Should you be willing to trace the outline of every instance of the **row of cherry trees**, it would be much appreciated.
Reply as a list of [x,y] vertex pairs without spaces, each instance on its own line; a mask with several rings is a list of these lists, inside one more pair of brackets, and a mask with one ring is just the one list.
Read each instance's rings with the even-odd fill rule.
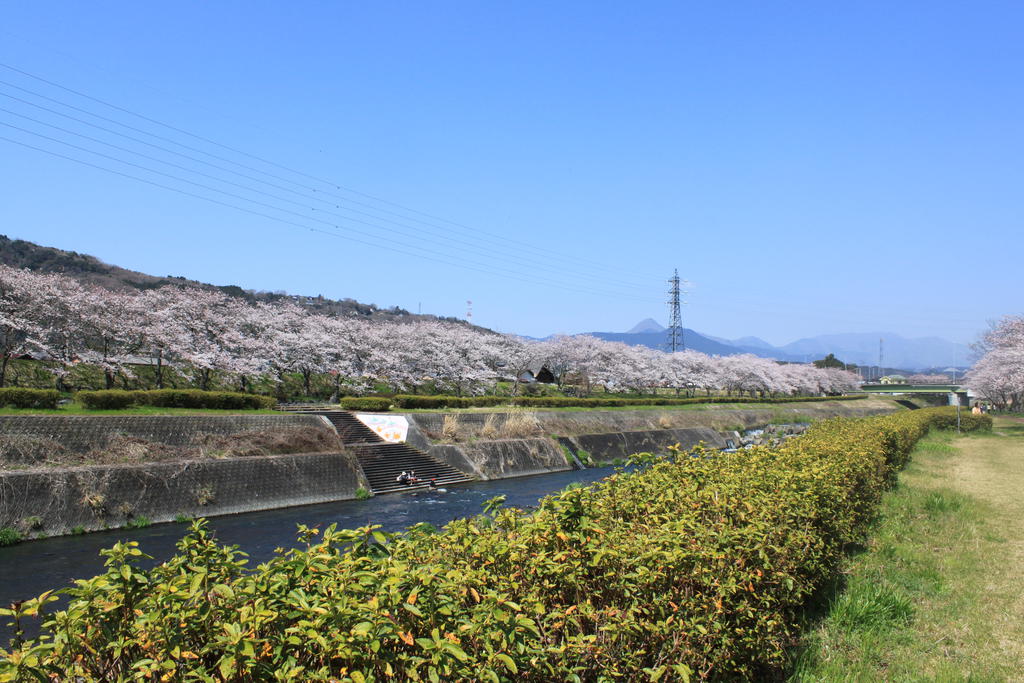
[[689,350],[671,354],[585,336],[562,336],[541,342],[485,331],[464,324],[434,321],[385,322],[314,314],[293,303],[253,305],[219,292],[170,286],[139,292],[117,292],[84,285],[68,277],[0,266],[0,387],[6,381],[9,359],[28,353],[49,357],[59,380],[75,363],[84,362],[102,368],[109,388],[119,376],[130,377],[141,358],[152,367],[157,386],[162,386],[168,366],[187,375],[198,388],[207,389],[216,378],[231,377],[238,388],[247,391],[256,379],[280,381],[290,372],[301,376],[306,395],[310,395],[314,377],[333,375],[336,393],[361,391],[383,382],[396,391],[415,391],[425,386],[459,394],[481,393],[493,387],[496,379],[520,377],[525,371],[547,367],[560,385],[569,383],[586,393],[599,386],[610,391],[644,392],[662,388],[782,395],[840,393],[857,387],[857,376],[835,369],[818,369],[809,365],[783,364],[749,355],[714,357]]
[[1024,316],[1006,316],[987,331],[974,348],[982,355],[966,376],[966,383],[973,393],[991,402],[1001,409],[1012,408],[1019,410],[1024,400]]

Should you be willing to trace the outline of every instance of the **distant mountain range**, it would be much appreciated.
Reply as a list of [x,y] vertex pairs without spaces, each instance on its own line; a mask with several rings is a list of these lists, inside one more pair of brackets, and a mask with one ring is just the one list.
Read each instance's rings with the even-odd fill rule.
[[[822,358],[831,353],[844,362],[865,366],[879,365],[879,340],[883,338],[884,366],[912,370],[970,366],[970,350],[967,346],[936,337],[908,339],[891,332],[833,334],[805,338],[777,347],[755,336],[747,336],[732,340],[704,334],[684,328],[684,347],[713,355],[732,355],[744,353],[791,362],[806,362]],[[592,332],[587,334],[603,339],[665,350],[666,328],[649,318],[640,322],[628,332]]]

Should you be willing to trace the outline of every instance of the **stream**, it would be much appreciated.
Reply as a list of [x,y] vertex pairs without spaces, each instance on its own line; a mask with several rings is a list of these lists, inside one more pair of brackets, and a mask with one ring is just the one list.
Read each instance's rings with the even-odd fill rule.
[[[384,531],[400,531],[422,521],[440,527],[455,519],[479,514],[485,501],[499,495],[508,496],[504,505],[523,508],[536,505],[540,499],[575,482],[589,483],[614,473],[613,466],[549,473],[509,479],[475,482],[451,487],[445,492],[425,490],[379,496],[363,501],[351,500],[213,517],[209,518],[210,527],[220,542],[238,546],[249,555],[249,567],[272,558],[275,548],[297,547],[296,528],[298,524],[324,527],[335,523],[340,528],[354,528],[371,524],[381,524]],[[188,526],[183,523],[163,523],[140,529],[120,529],[29,541],[0,549],[0,605],[35,597],[47,590],[70,586],[75,579],[91,577],[104,572],[103,559],[98,552],[120,541],[137,541],[141,550],[155,559],[140,566],[151,566],[174,555],[176,542],[186,533]],[[4,619],[0,617],[0,644],[5,645],[12,634]],[[27,632],[34,633],[38,625],[30,623]]]

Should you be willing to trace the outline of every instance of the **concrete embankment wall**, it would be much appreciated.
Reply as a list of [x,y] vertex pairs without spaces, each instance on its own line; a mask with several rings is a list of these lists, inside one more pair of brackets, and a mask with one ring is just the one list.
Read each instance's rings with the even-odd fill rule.
[[435,444],[426,449],[431,456],[467,473],[486,480],[508,478],[572,469],[567,462],[566,455],[555,440],[540,437],[498,440],[482,440],[466,444]]
[[283,414],[279,415],[154,415],[64,416],[50,415],[28,416],[0,416],[0,435],[25,435],[52,439],[70,451],[82,453],[103,445],[116,436],[126,436],[174,446],[191,446],[200,436],[208,434],[229,435],[243,432],[298,428],[322,428],[331,425],[317,415]]
[[721,434],[709,428],[666,430],[656,430],[579,435],[566,437],[544,436],[529,438],[474,440],[467,443],[430,443],[418,429],[410,428],[410,442],[415,439],[417,447],[449,465],[485,480],[509,478],[573,469],[580,462],[594,464],[609,462],[640,452],[665,452],[669,446],[679,444],[684,450],[703,442],[712,447],[725,448],[725,441]]
[[[77,528],[88,530],[121,527],[142,516],[154,522],[171,521],[177,516],[211,516],[354,498],[359,487],[370,488],[354,456],[340,452],[197,459],[135,464],[111,464],[70,467],[46,467],[0,472],[0,527],[11,527],[29,536],[66,534]],[[48,438],[71,452],[85,454],[95,448],[102,448],[117,436],[126,436],[182,448],[194,445],[206,435],[231,435],[251,431],[272,431],[289,429],[334,430],[328,421],[316,415],[284,414],[280,415],[90,416],[0,416],[0,434]]]
[[[869,398],[855,401],[828,401],[774,405],[756,409],[732,409],[710,406],[705,410],[650,410],[580,411],[413,413],[405,415],[410,424],[408,440],[410,444],[459,469],[484,479],[493,479],[572,469],[576,462],[565,451],[585,460],[587,455],[592,462],[610,462],[638,452],[663,452],[673,444],[688,449],[702,442],[714,448],[726,448],[724,432],[761,427],[771,422],[790,421],[796,422],[835,416],[862,416],[892,412],[900,408],[890,400]],[[525,413],[533,417],[534,433],[524,438],[500,438],[510,420],[518,423],[521,431]]]
[[132,465],[95,466],[48,470],[15,471],[0,474],[0,527],[11,527],[32,535],[55,535],[71,533],[77,526],[87,530],[120,527],[141,516],[156,522],[171,521],[177,516],[208,516],[269,509],[355,498],[357,488],[368,486],[355,458],[344,453],[264,456]]
[[713,448],[726,448],[724,436],[711,428],[694,428],[692,429],[677,429],[589,434],[559,438],[559,442],[567,447],[581,460],[589,459],[596,462],[606,462],[627,457],[640,452],[664,453],[669,447],[677,445],[685,451],[701,443]]

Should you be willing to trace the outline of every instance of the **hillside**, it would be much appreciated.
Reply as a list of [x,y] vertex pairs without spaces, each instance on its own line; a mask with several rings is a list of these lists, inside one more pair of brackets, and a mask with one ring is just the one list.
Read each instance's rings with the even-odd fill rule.
[[0,235],[0,264],[47,273],[60,273],[74,278],[80,282],[113,290],[152,289],[167,285],[187,286],[220,291],[229,296],[241,298],[251,303],[291,300],[319,313],[343,316],[361,316],[385,319],[415,320],[420,319],[440,319],[457,322],[456,318],[440,318],[430,315],[416,315],[398,307],[382,309],[373,304],[364,304],[352,299],[334,300],[318,296],[294,295],[278,292],[246,290],[234,285],[216,285],[171,275],[160,277],[126,269],[106,263],[93,256],[39,245],[31,242]]

